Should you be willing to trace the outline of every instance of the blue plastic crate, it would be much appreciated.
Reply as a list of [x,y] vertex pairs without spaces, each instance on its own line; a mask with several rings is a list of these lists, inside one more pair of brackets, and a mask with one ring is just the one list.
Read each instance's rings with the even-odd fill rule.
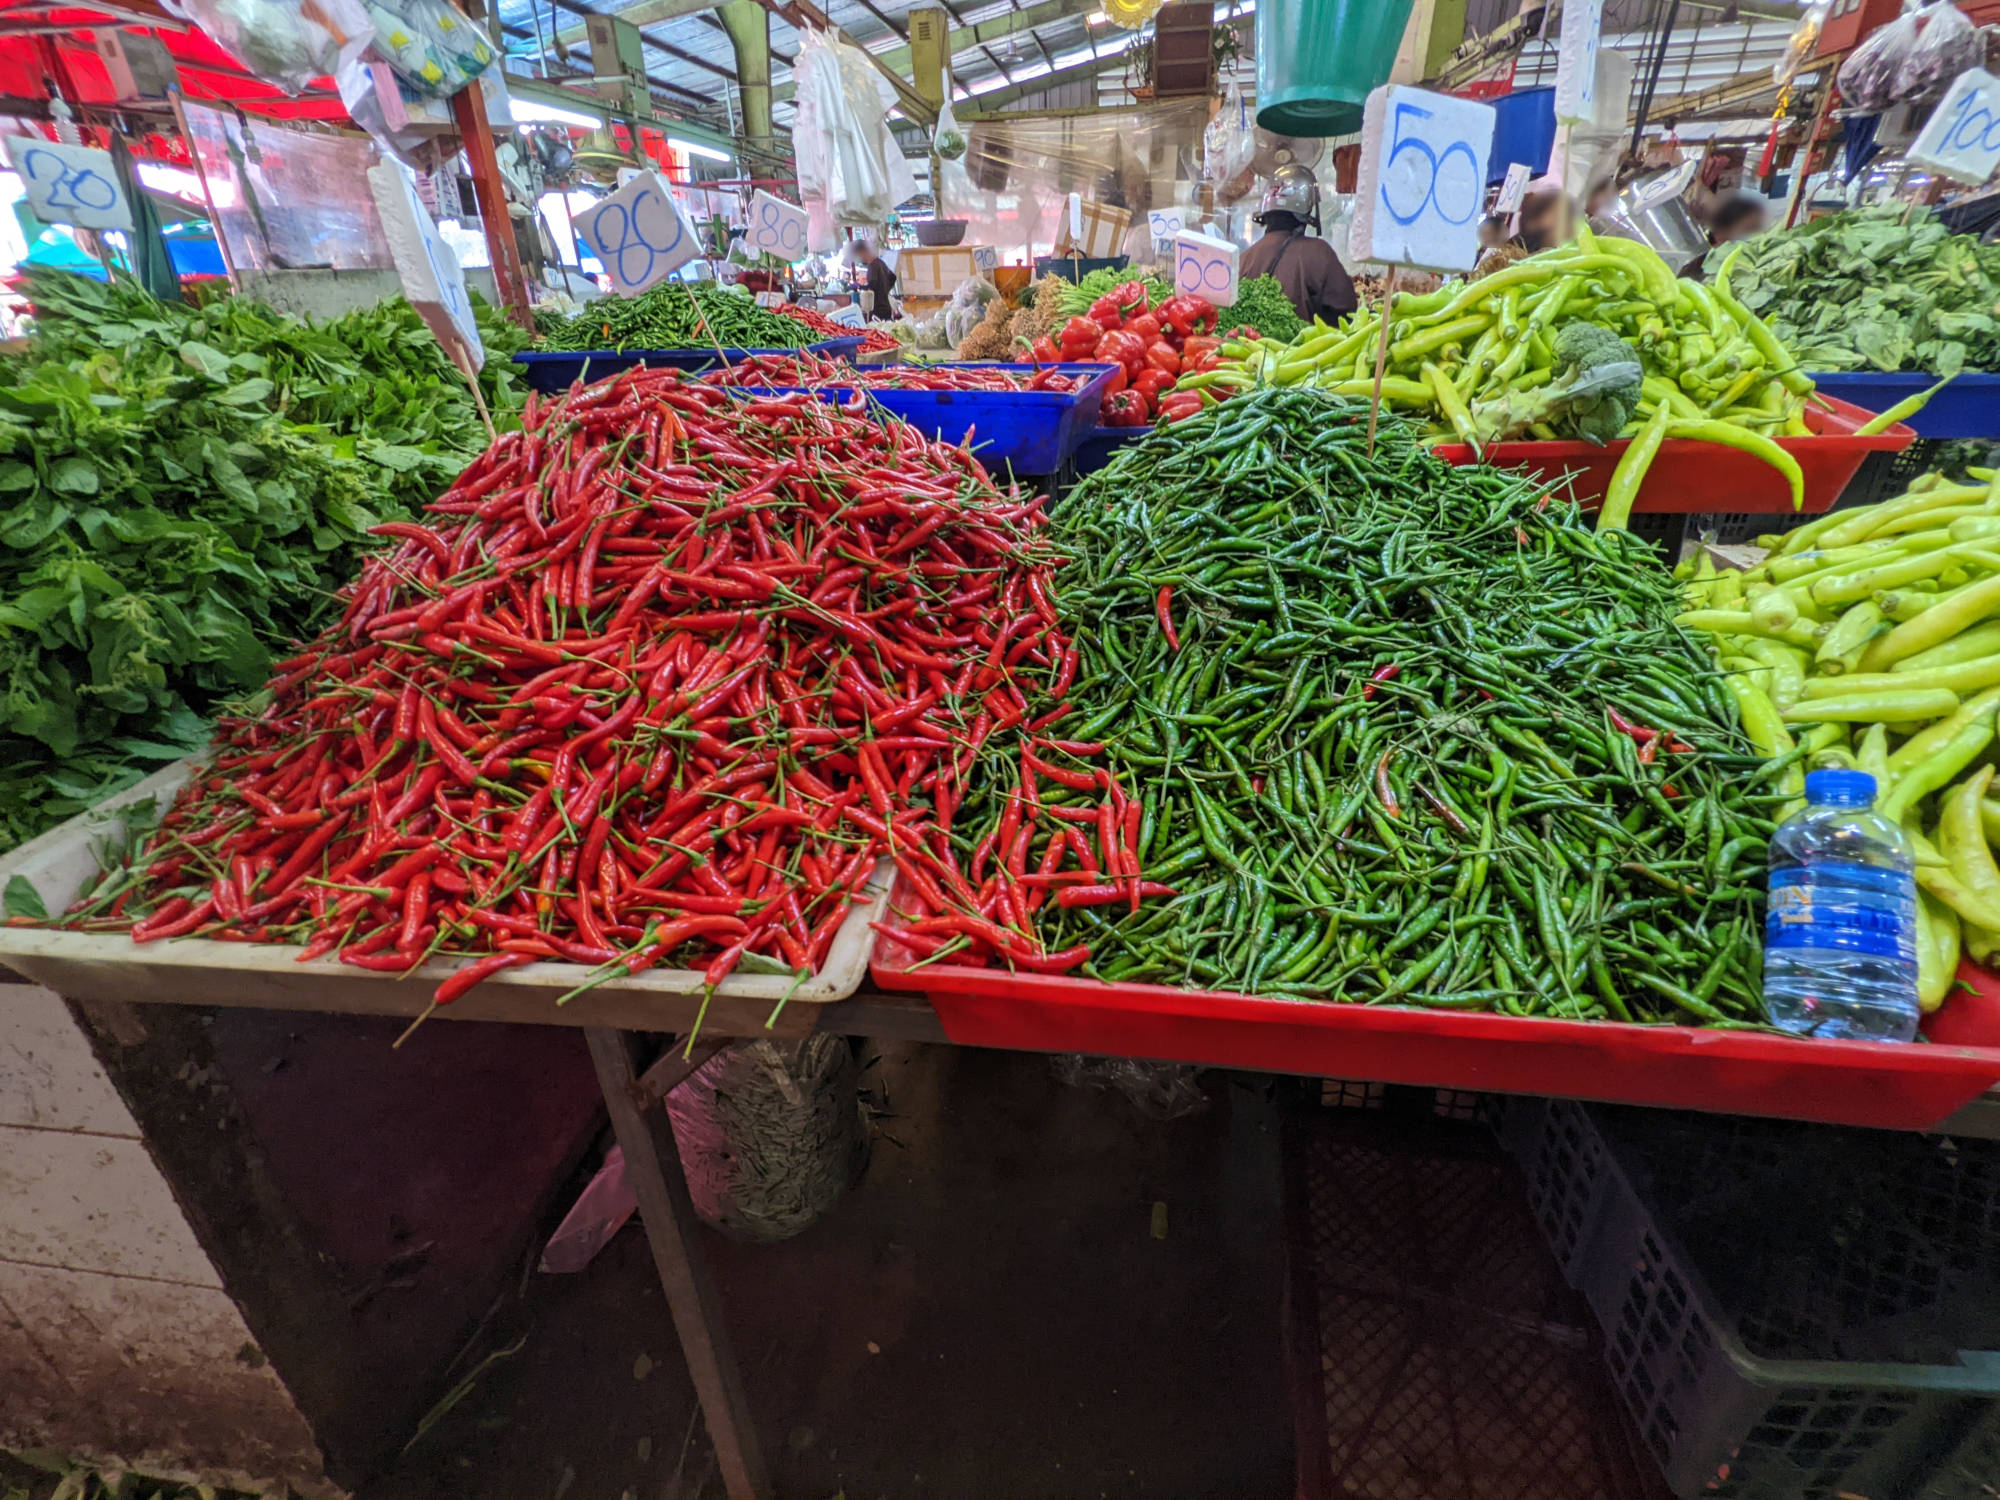
[[[1924,409],[1903,421],[1923,439],[2000,438],[2000,374],[1965,372],[1934,395]],[[1878,413],[1936,384],[1936,377],[1923,372],[1895,373],[1859,371],[1809,375],[1826,394]]]
[[[1105,363],[1063,363],[1053,367],[1064,375],[1088,377],[1071,391],[947,391],[864,387],[864,393],[887,412],[946,444],[960,445],[970,433],[974,453],[989,470],[1010,469],[1015,476],[1055,474],[1094,429],[1105,388],[1115,367]],[[929,369],[986,368],[1031,375],[1039,367],[1032,364],[942,363]],[[848,400],[854,387],[829,386],[817,388],[831,400]]]
[[692,349],[605,351],[526,351],[513,356],[514,362],[522,365],[529,388],[544,394],[560,393],[581,379],[587,382],[606,378],[636,366],[701,371],[722,363],[737,363],[755,356],[790,356],[806,354],[852,362],[857,356],[865,336],[824,340],[798,349],[723,349]]
[[1107,466],[1118,451],[1128,444],[1150,435],[1155,430],[1152,424],[1121,427],[1098,426],[1086,434],[1073,455],[1073,468],[1078,478],[1093,473]]

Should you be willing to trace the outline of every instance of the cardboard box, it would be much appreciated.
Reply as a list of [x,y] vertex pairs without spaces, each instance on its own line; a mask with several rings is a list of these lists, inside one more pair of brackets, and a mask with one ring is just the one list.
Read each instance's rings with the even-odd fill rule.
[[1072,243],[1067,202],[1059,210],[1053,253],[1058,256],[1073,254],[1098,258],[1114,256],[1121,253],[1131,221],[1130,211],[1083,199],[1081,203],[1082,234],[1079,242]]
[[997,251],[991,246],[957,246],[953,247],[904,247],[898,251],[894,269],[899,280],[894,293],[901,298],[947,297],[963,282],[979,274],[989,274],[997,264]]

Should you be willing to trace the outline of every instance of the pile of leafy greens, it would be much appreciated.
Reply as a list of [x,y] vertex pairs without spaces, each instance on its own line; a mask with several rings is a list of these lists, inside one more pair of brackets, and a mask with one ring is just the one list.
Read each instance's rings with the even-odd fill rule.
[[1781,343],[1796,353],[1806,370],[1927,371],[1944,377],[1964,370],[2000,371],[2000,246],[1983,246],[1971,235],[1955,235],[1927,209],[1885,205],[1830,215],[1792,230],[1769,232],[1745,242],[1731,267],[1729,285],[1746,307],[1767,319]]
[[[202,745],[214,705],[263,684],[275,650],[314,631],[356,570],[373,524],[408,515],[446,486],[488,440],[466,385],[414,311],[401,300],[325,322],[304,322],[248,301],[223,298],[201,308],[159,302],[124,280],[108,285],[58,271],[30,279],[36,333],[27,355],[0,362],[0,851]],[[527,334],[481,306],[481,330],[489,352],[481,386],[497,421],[518,410],[522,394],[507,354],[526,345]]]

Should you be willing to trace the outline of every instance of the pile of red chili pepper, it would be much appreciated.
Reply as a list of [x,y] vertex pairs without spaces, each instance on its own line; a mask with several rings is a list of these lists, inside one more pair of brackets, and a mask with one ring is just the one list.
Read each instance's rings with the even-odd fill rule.
[[1072,391],[1089,378],[1065,375],[1049,364],[1030,369],[990,364],[856,366],[808,354],[792,355],[762,354],[713,369],[703,377],[708,383],[736,387],[803,387],[828,386],[937,391]]
[[801,323],[828,338],[852,338],[859,332],[864,335],[858,352],[862,354],[880,353],[899,348],[899,342],[893,335],[879,328],[860,330],[838,322],[814,309],[788,302],[776,304],[771,310]]
[[[1134,819],[1111,776],[1089,764],[1103,747],[1056,738],[1078,650],[1057,627],[1041,499],[998,490],[969,453],[801,394],[755,397],[644,368],[535,405],[429,507],[429,524],[388,523],[336,626],[277,668],[263,711],[222,721],[215,760],[189,784],[127,868],[108,877],[63,919],[89,929],[128,925],[137,941],[197,935],[291,945],[370,970],[405,972],[432,955],[474,955],[435,991],[443,1005],[497,971],[543,959],[595,966],[582,987],[682,957],[716,985],[750,954],[788,972],[816,968],[881,857],[890,856],[927,910],[915,932],[1034,970],[1073,968],[1087,952],[1044,953],[1031,922],[1042,895],[1061,882],[1137,901]],[[1064,854],[1046,859],[1035,883],[1020,867],[1042,779],[1101,803],[1086,822],[1069,790]],[[1020,775],[1011,824],[975,846],[953,824],[968,788]]]

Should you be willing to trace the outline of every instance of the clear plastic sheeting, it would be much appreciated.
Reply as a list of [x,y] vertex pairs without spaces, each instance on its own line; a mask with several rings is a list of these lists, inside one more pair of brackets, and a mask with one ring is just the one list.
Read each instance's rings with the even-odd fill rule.
[[260,78],[296,96],[315,78],[331,75],[374,37],[374,26],[366,9],[354,0],[215,0],[166,0],[167,9],[190,21]]
[[363,138],[302,131],[187,102],[182,105],[189,142],[200,168],[229,264],[237,271],[386,268],[394,264],[364,174],[380,160],[375,146]]
[[1192,97],[1131,110],[1104,110],[1076,116],[1022,116],[960,121],[969,142],[963,159],[943,164],[940,214],[971,221],[964,243],[994,246],[1007,263],[1050,253],[1066,215],[1069,194],[1129,212],[1132,221],[1118,253],[1129,254],[1134,265],[1154,263],[1149,212],[1179,206],[1188,224],[1195,222],[1201,177],[1202,142],[1208,123],[1208,100]]
[[809,29],[803,32],[794,74],[797,84],[792,132],[801,204],[808,212],[807,248],[821,254],[835,248],[839,226],[870,227],[882,224],[891,212],[918,192],[914,176],[889,128],[887,114],[896,96],[863,53],[829,36]]

